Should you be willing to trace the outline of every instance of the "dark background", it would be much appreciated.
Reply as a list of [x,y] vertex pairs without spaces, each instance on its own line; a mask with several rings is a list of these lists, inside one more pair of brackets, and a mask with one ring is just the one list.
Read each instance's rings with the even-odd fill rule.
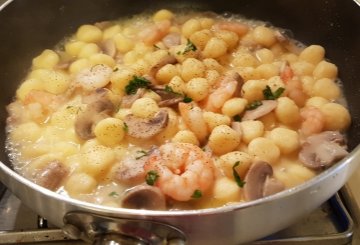
[[[277,27],[288,29],[293,32],[295,39],[302,41],[306,45],[319,44],[325,47],[327,58],[337,65],[339,69],[339,74],[344,83],[344,90],[352,117],[352,125],[349,131],[349,145],[352,150],[360,141],[360,17],[360,8],[353,0],[245,0],[229,1],[223,0],[203,1],[173,1],[157,0],[151,1],[141,0],[15,0],[0,12],[0,118],[1,128],[5,128],[6,111],[5,107],[11,100],[18,85],[25,76],[31,64],[31,59],[46,48],[51,48],[65,36],[75,32],[78,26],[85,23],[114,19],[139,13],[145,10],[164,8],[180,9],[184,6],[209,10],[221,13],[226,12],[237,13],[249,18],[265,20]],[[2,129],[1,134],[0,147],[4,150],[5,135]],[[1,156],[0,160],[8,162],[5,152]]]

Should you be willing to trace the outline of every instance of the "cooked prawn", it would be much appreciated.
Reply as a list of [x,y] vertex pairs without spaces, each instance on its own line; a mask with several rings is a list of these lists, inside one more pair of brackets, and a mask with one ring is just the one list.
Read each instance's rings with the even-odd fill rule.
[[288,62],[283,62],[285,63],[281,66],[280,71],[280,77],[284,82],[285,83],[289,82],[294,76],[293,70],[291,68]]
[[293,100],[299,107],[303,107],[308,97],[304,91],[303,92],[302,84],[298,77],[294,76],[294,73],[288,62],[286,60],[280,69],[280,77],[285,84],[286,84],[286,88],[287,96]]
[[148,45],[152,45],[159,41],[164,37],[166,36],[171,26],[171,22],[168,20],[163,20],[165,21],[158,22],[151,26],[141,31],[138,35],[141,40],[146,44]]
[[26,96],[23,102],[25,106],[26,106],[29,112],[32,119],[39,123],[45,122],[49,115],[55,111],[62,105],[64,101],[64,97],[55,95],[51,93],[45,91],[37,90],[31,90]]
[[217,112],[218,112],[227,100],[231,98],[235,94],[238,89],[239,85],[239,83],[235,78],[234,76],[230,75],[226,76],[224,76],[219,82],[218,86],[205,100],[205,104],[204,109],[208,111]]
[[149,157],[144,167],[146,172],[152,171],[156,171],[159,176],[155,183],[165,195],[179,201],[186,201],[190,200],[195,191],[199,191],[204,194],[214,182],[214,169],[212,159],[198,147],[192,144],[184,143],[168,143],[161,146],[158,150],[153,152]]
[[314,107],[307,107],[305,108],[304,108],[300,111],[300,115],[302,119],[301,130],[304,135],[307,136],[319,133],[323,130],[325,122],[325,120],[324,116],[320,110]]
[[294,78],[289,81],[288,82],[286,86],[287,96],[293,100],[299,107],[303,107],[305,105],[306,101],[308,98],[307,94],[303,91],[302,85],[301,81],[297,78]]
[[208,134],[207,126],[205,121],[203,117],[203,113],[201,109],[193,103],[179,103],[179,109],[181,116],[183,119],[186,125],[196,136],[200,142],[204,142]]
[[104,87],[110,82],[110,78],[113,71],[112,68],[104,64],[100,64],[94,66],[90,68],[86,68],[79,73],[75,78],[75,81],[76,85],[82,87],[84,90],[89,91],[93,91],[99,88],[103,88]]
[[221,22],[215,25],[215,29],[225,30],[235,32],[237,35],[242,36],[247,33],[249,29],[248,25],[236,22],[223,21],[225,22]]

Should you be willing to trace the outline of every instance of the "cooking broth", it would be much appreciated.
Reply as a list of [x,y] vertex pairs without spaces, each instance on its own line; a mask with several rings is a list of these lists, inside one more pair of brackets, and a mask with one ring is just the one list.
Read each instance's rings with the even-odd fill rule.
[[213,13],[173,13],[168,10],[160,10],[156,13],[139,15],[127,20],[123,19],[81,26],[73,36],[65,39],[52,50],[45,50],[33,60],[33,65],[28,75],[16,92],[16,99],[7,107],[9,114],[7,125],[8,138],[7,149],[17,171],[34,182],[63,195],[98,204],[117,207],[169,210],[209,208],[262,198],[303,183],[332,165],[347,154],[343,133],[350,124],[350,115],[344,103],[335,65],[325,59],[325,49],[319,45],[305,46],[289,37],[286,32],[261,21],[248,20],[236,15],[217,15]]

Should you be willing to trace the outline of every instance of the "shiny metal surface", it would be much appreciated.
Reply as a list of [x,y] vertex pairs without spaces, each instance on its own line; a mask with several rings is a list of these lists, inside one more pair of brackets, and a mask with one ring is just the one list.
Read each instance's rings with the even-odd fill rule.
[[153,221],[138,219],[111,218],[109,217],[82,212],[72,212],[65,214],[64,219],[66,234],[73,238],[81,238],[86,241],[94,242],[94,244],[99,244],[102,239],[109,241],[115,241],[130,242],[142,244],[150,244],[157,245],[166,244],[173,240],[182,241],[186,242],[186,237],[180,230],[172,226],[165,224]]
[[[299,244],[299,245],[316,244],[320,245],[325,244],[351,244],[356,245],[360,244],[357,239],[359,236],[358,232],[353,233],[354,229],[352,220],[342,203],[342,198],[337,194],[309,215],[303,218],[295,224],[260,241],[255,242],[250,245],[260,244],[264,245],[277,243],[286,245]],[[85,242],[78,240],[71,240],[80,238],[80,231],[76,227],[69,224],[63,227],[64,233],[77,234],[73,237],[65,236],[60,229],[54,229],[52,225],[44,227],[39,227],[39,220],[45,220],[39,217],[26,207],[15,197],[8,192],[6,196],[11,198],[0,198],[0,218],[8,221],[12,221],[12,227],[5,223],[0,224],[0,244],[21,244],[26,241],[26,245],[35,245],[39,242],[56,245],[66,245],[70,244],[77,245],[85,245]],[[117,236],[108,235],[104,237],[98,237],[97,243],[105,242],[114,244],[120,238]],[[180,239],[172,239],[166,245],[185,245],[184,241]],[[346,184],[346,188],[342,188],[340,194],[343,195],[348,186]],[[353,200],[346,200],[346,205],[353,203]],[[10,230],[4,233],[3,230]],[[4,210],[9,210],[9,212],[3,211]],[[10,215],[15,213],[18,215]]]
[[[360,161],[360,148],[358,145],[349,156],[337,164],[306,183],[302,185],[266,198],[247,203],[212,209],[187,211],[154,211],[132,210],[99,206],[75,200],[52,192],[36,185],[17,174],[8,167],[4,159],[0,164],[0,179],[10,190],[37,213],[47,218],[50,222],[59,227],[64,227],[64,215],[71,212],[84,212],[114,218],[137,219],[160,222],[166,224],[170,224],[184,232],[188,240],[188,244],[233,244],[249,242],[280,230],[292,224],[319,206],[343,186],[347,180],[357,167]],[[76,23],[96,19],[95,17],[87,19],[76,12],[76,17],[85,19],[77,19]],[[101,12],[100,7],[93,12],[89,11],[88,15],[94,15]],[[94,1],[87,1],[89,6],[97,6]],[[111,3],[115,5],[116,1],[103,1],[104,5]],[[351,143],[352,147],[360,143],[353,139]],[[56,8],[61,10],[58,17],[65,13],[63,8]],[[57,37],[44,32],[44,36]],[[63,1],[59,1],[59,6],[65,6]],[[167,1],[153,1],[162,4]],[[16,83],[9,83],[13,89]],[[32,13],[27,9],[22,13]],[[129,9],[133,12],[134,8],[129,5]],[[71,25],[66,31],[73,30]],[[47,1],[55,5],[56,1]],[[354,86],[353,83],[348,82],[349,86]],[[41,6],[32,3],[30,6]],[[351,108],[356,114],[358,110]],[[137,10],[142,5],[136,5]],[[74,1],[74,5],[81,1]],[[64,33],[55,33],[60,36]],[[53,16],[50,10],[49,16]],[[354,128],[359,127],[356,123]],[[22,4],[27,2],[21,0]],[[27,53],[30,57],[34,55]],[[18,72],[19,77],[22,72]],[[204,3],[207,1],[198,1]]]
[[264,199],[242,204],[219,208],[194,211],[173,211],[175,212],[120,209],[100,206],[82,202],[59,195],[36,185],[17,174],[3,164],[0,164],[0,177],[13,192],[20,197],[25,204],[33,208],[36,212],[45,217],[55,225],[60,227],[64,226],[63,219],[64,215],[72,211],[87,212],[117,218],[139,219],[156,221],[175,226],[185,233],[188,239],[188,244],[219,244],[220,239],[224,244],[232,244],[249,242],[280,230],[295,222],[319,206],[344,185],[349,176],[356,168],[360,160],[359,147],[346,158],[336,166],[326,171],[303,185]]

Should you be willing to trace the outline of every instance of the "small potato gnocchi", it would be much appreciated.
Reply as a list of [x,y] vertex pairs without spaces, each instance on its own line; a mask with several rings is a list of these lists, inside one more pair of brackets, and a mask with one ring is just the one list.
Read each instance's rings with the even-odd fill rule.
[[[347,154],[344,135],[352,120],[341,89],[338,67],[329,60],[321,43],[306,46],[284,35],[282,30],[263,22],[232,16],[187,11],[179,13],[166,9],[160,9],[152,13],[148,12],[131,18],[84,24],[53,48],[44,49],[33,58],[29,71],[18,88],[13,101],[8,106],[6,147],[16,171],[37,184],[63,195],[91,203],[119,208],[133,208],[157,210],[177,210],[210,208],[250,201],[302,184],[323,170],[330,167]],[[266,180],[261,186],[261,193],[253,193],[259,186],[258,170]]]

